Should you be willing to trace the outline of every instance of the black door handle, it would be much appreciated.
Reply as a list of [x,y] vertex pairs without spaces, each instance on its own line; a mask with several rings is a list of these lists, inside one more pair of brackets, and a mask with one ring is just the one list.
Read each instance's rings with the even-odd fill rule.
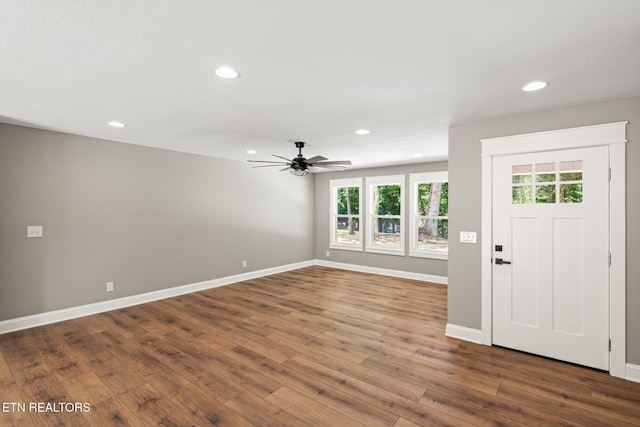
[[511,264],[511,261],[507,261],[502,259],[503,258],[495,258],[495,264],[499,265],[506,264]]

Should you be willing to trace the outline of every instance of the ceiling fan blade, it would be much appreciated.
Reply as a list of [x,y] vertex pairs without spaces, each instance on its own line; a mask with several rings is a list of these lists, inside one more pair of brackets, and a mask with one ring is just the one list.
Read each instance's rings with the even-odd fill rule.
[[290,167],[286,167],[286,168],[281,169],[280,172],[283,171],[285,171],[291,169]]
[[267,161],[250,160],[246,160],[249,162],[262,163],[270,163],[279,165],[290,164],[290,162],[285,162]]
[[346,166],[342,165],[313,165],[315,166],[310,166],[310,168],[322,169],[326,169],[341,170],[346,168]]
[[[284,165],[280,164],[272,164],[270,165],[264,165],[254,166],[251,168],[256,168],[273,167],[280,167]],[[289,166],[286,167],[289,168]]]
[[343,166],[335,166],[315,167],[312,166],[308,168],[309,172],[313,173],[317,173],[331,171],[341,171],[345,169],[345,167]]
[[285,160],[288,162],[291,162],[291,159],[286,158],[281,156],[275,155],[272,154],[272,156]]
[[319,161],[328,160],[328,159],[322,156],[315,156],[306,160],[308,164],[310,164]]
[[351,165],[351,162],[347,160],[343,161],[333,161],[321,162],[317,162],[313,163],[313,166],[328,166],[332,165],[335,166],[339,165],[342,166],[346,166]]

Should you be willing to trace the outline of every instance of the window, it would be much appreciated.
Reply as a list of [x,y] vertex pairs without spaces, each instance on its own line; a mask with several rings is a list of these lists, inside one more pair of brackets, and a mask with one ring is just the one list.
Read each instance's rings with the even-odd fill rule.
[[[409,174],[409,199],[405,206],[405,185],[406,175],[381,176],[330,180],[330,248],[343,250],[364,251],[374,253],[405,256],[405,238],[409,238],[409,256],[416,257],[440,259],[446,260],[448,256],[448,172],[438,172]],[[566,194],[574,191],[579,182],[574,165],[567,165],[566,184]],[[404,225],[404,220],[411,221],[408,227]]]
[[582,203],[582,160],[554,163],[544,163],[512,166],[512,204],[524,204],[567,203]]
[[387,176],[366,178],[367,190],[367,200],[368,230],[366,242],[366,251],[370,252],[397,255],[404,255],[403,209],[404,199],[404,174],[394,176]]
[[583,167],[581,159],[574,161],[559,162],[559,203],[582,203],[582,177]]
[[518,165],[512,167],[512,204],[527,204],[532,202],[532,190],[533,192],[532,183],[532,164],[527,165]]
[[361,224],[361,218],[360,214],[361,198],[362,178],[356,178],[354,179],[348,179],[330,180],[331,204],[331,234],[330,247],[336,249],[355,250],[362,251]]
[[410,228],[410,256],[441,259],[448,259],[448,172],[431,172],[431,173],[410,174],[411,221]]

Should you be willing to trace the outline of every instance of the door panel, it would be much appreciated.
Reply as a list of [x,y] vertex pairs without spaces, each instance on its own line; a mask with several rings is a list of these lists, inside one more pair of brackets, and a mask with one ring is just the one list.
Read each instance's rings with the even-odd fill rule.
[[[538,304],[539,286],[536,268],[539,262],[537,258],[538,253],[536,245],[519,245],[513,246],[513,259],[519,259],[518,263],[512,265],[512,316],[512,323],[527,326],[538,327],[538,315],[539,309]],[[524,241],[537,242],[537,221],[532,218],[512,218],[512,225],[513,241]]]
[[584,334],[584,321],[583,304],[584,292],[583,261],[584,257],[583,244],[583,220],[578,218],[555,218],[553,224],[553,296],[553,330],[559,332],[580,335]]
[[493,340],[495,344],[597,368],[608,370],[609,306],[608,255],[609,251],[608,172],[608,147],[587,148],[497,157],[493,159],[493,259],[501,258],[507,262],[493,265]]

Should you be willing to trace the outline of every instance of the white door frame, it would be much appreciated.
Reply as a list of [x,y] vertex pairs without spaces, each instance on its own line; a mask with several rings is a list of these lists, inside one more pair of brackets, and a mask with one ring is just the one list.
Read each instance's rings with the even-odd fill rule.
[[487,139],[482,139],[482,217],[481,234],[482,238],[481,258],[481,344],[492,345],[492,227],[493,157],[506,155],[598,146],[609,146],[611,172],[609,201],[610,219],[610,252],[611,256],[610,279],[610,336],[611,340],[610,365],[610,375],[622,378],[626,378],[626,303],[625,248],[626,232],[625,191],[626,125],[628,121],[620,122]]

